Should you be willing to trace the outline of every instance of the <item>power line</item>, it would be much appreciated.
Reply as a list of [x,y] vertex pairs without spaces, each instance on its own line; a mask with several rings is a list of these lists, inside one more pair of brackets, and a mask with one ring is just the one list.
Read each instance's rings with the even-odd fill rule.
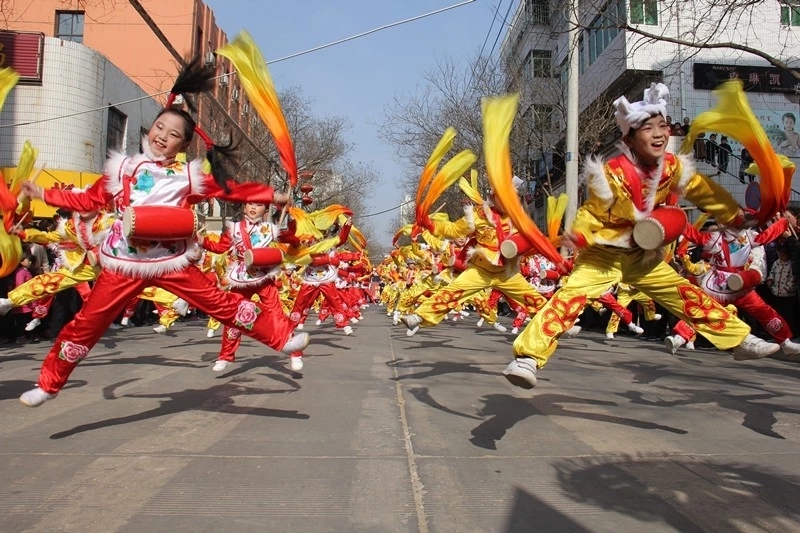
[[[503,29],[502,24],[499,29],[491,50],[488,57],[491,57],[494,52],[496,46],[498,42]],[[514,1],[511,1],[507,10],[503,18],[506,21],[514,4]],[[479,79],[483,76],[488,65],[489,61],[488,60],[484,63],[484,67],[481,72]],[[500,6],[498,4],[498,11]]]
[[392,23],[384,25],[374,29],[326,44],[270,61],[269,64],[275,63],[296,57],[356,39],[389,28],[418,20],[443,12],[453,9],[475,2],[477,0],[466,0],[459,3],[413,17]]
[[[411,22],[462,6],[477,1],[475,0],[467,0],[462,2],[417,16],[389,24],[339,40],[270,61],[266,64],[271,64],[279,62],[343,43],[386,29]],[[69,114],[65,115],[23,122],[7,124],[0,124],[0,129],[7,128],[31,125],[74,117],[80,115],[104,110],[109,108],[145,100],[169,94],[168,90],[120,102],[106,105]],[[216,79],[223,78],[225,74],[213,78]]]
[[387,213],[401,208],[406,205],[414,203],[414,201],[407,201],[389,209],[378,212],[368,214],[364,215],[356,215],[352,218],[365,218]]

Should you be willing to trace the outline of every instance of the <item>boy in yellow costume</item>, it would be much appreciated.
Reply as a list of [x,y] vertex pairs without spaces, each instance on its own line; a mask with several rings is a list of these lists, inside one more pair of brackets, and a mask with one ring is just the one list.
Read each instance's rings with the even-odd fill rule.
[[453,282],[438,291],[421,305],[413,314],[405,315],[402,319],[412,335],[421,326],[433,326],[440,322],[463,301],[488,288],[495,288],[522,305],[535,311],[541,309],[547,300],[533,288],[519,271],[519,258],[507,259],[500,254],[500,244],[516,231],[507,217],[497,205],[491,206],[486,201],[481,208],[475,209],[471,204],[464,207],[465,216],[455,222],[435,220],[433,234],[440,238],[455,239],[472,235],[476,242],[467,267]]
[[544,365],[555,351],[559,336],[571,328],[589,300],[599,297],[612,285],[621,281],[632,284],[677,316],[687,321],[721,350],[733,349],[737,360],[767,357],[779,349],[777,344],[768,343],[752,335],[748,326],[677,273],[657,255],[646,252],[633,241],[633,227],[636,222],[645,218],[657,207],[675,201],[681,196],[713,215],[720,224],[739,225],[744,221],[744,214],[730,194],[715,183],[696,172],[690,158],[666,152],[670,129],[665,120],[667,87],[662,84],[653,84],[645,91],[644,101],[631,104],[624,96],[615,101],[615,117],[623,135],[622,154],[604,163],[589,157],[586,166],[589,188],[589,198],[578,211],[567,239],[582,250],[568,281],[533,319],[514,343],[515,358],[504,371],[504,375],[514,385],[529,389],[536,385],[536,370]]
[[61,257],[64,266],[56,271],[39,275],[10,291],[7,298],[0,298],[0,314],[5,314],[12,309],[48,297],[84,282],[94,281],[100,273],[100,266],[90,253],[94,249],[102,242],[114,221],[112,217],[103,212],[74,213],[67,217],[62,217],[55,231],[45,232],[30,228],[19,234],[22,240],[39,244],[58,243]]

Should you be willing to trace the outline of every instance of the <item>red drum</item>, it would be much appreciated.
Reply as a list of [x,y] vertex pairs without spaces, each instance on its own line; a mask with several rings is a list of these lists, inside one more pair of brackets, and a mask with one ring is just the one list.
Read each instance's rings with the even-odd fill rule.
[[98,266],[99,262],[98,254],[95,248],[94,250],[86,251],[86,261],[88,265],[93,267]]
[[550,280],[554,281],[559,279],[559,274],[555,271],[542,269],[539,273],[539,278],[542,280]]
[[254,248],[246,251],[244,255],[244,263],[247,268],[254,267],[260,268],[273,267],[281,264],[283,260],[283,252],[277,248]]
[[734,291],[746,290],[754,288],[762,282],[762,275],[760,271],[755,269],[748,269],[737,273],[735,273],[728,277],[727,282],[728,288]]
[[128,207],[123,216],[123,233],[128,238],[141,240],[164,241],[174,241],[185,240],[193,238],[197,231],[199,226],[196,212],[192,209],[169,206],[138,206]]
[[516,257],[519,255],[524,255],[533,249],[533,245],[521,234],[517,233],[512,235],[503,241],[500,245],[500,251],[502,256],[508,259]]
[[663,206],[657,208],[646,218],[637,222],[634,227],[633,238],[637,245],[645,250],[655,250],[678,239],[683,232],[688,222],[687,216],[681,208],[674,206]]

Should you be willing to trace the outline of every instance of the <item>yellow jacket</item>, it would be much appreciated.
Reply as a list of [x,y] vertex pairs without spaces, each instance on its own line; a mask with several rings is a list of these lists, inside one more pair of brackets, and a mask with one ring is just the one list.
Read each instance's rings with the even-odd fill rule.
[[[636,247],[632,237],[633,227],[636,221],[643,219],[656,207],[681,197],[710,213],[722,224],[730,224],[740,212],[738,204],[730,194],[718,184],[697,172],[690,157],[667,153],[664,159],[661,170],[640,178],[638,187],[633,186],[637,177],[632,180],[626,175],[626,169],[636,168],[625,153],[605,162],[592,158],[587,159],[585,170],[589,187],[589,199],[579,208],[571,230],[579,240],[584,239],[586,245],[601,244],[624,248]],[[640,208],[634,201],[637,187],[641,193]]]
[[[491,272],[499,272],[505,270],[508,266],[508,262],[500,255],[500,240],[497,235],[501,232],[505,238],[516,232],[508,217],[502,217],[485,204],[482,208],[476,209],[471,206],[465,206],[465,216],[454,222],[439,220],[434,220],[434,234],[438,237],[453,239],[471,236],[474,240],[474,251],[471,251],[469,258],[470,263]],[[498,223],[501,228],[498,232]]]
[[73,271],[87,262],[87,253],[101,244],[114,222],[115,218],[105,213],[100,213],[89,222],[82,219],[79,213],[74,213],[71,219],[62,219],[56,230],[49,232],[43,232],[32,228],[24,230],[23,241],[44,245],[54,243],[59,243],[59,252],[66,268]]

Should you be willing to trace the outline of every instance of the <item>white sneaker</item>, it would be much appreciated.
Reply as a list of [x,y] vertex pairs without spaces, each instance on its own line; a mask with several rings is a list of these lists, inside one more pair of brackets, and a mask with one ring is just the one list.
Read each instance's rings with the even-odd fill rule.
[[130,323],[130,319],[126,317],[123,317],[120,322],[120,325],[124,327],[128,326]]
[[164,334],[166,333],[168,328],[162,325],[159,325],[155,327],[154,326],[153,331],[156,333],[160,334]]
[[343,328],[343,331],[346,336],[352,335],[354,331],[350,325],[348,325]]
[[484,318],[480,318],[478,322],[476,323],[476,327],[480,328],[481,327],[482,327],[485,321],[485,319]]
[[613,332],[607,332],[606,334],[606,338],[609,339],[614,339],[615,337]]
[[695,346],[693,342],[690,341],[685,344],[685,348],[688,350],[695,350]]
[[321,319],[317,319],[315,323],[315,325],[320,326],[322,324],[322,320]]
[[10,299],[6,298],[0,298],[0,316],[5,315],[10,311],[13,309],[13,305]]
[[22,394],[19,399],[21,403],[29,407],[37,407],[49,400],[57,397],[58,393],[48,393],[37,387]]
[[303,330],[304,328],[304,324],[302,323],[298,323],[295,328],[297,330]]
[[186,316],[189,310],[189,305],[187,301],[179,297],[172,305],[172,309],[182,316]]
[[642,328],[637,325],[633,323],[629,323],[631,324],[628,324],[628,329],[637,335],[640,335],[644,333],[644,332],[643,328]]
[[517,335],[519,332],[519,328],[517,327],[513,327],[511,331],[512,334]]
[[38,318],[35,318],[28,322],[24,330],[29,332],[34,330],[35,329],[41,324],[41,320]]
[[400,321],[404,323],[409,330],[419,327],[421,324],[422,320],[420,316],[415,314],[407,314],[409,315],[404,315],[400,317]]
[[535,361],[530,358],[518,358],[513,361],[504,369],[503,374],[510,383],[516,386],[528,389],[534,388],[537,384],[536,373],[537,366]]
[[212,371],[216,372],[220,372],[224,370],[230,365],[232,364],[232,362],[225,360],[221,360],[221,359],[216,361],[214,366],[212,367]]
[[[112,330],[118,330],[122,329],[122,326],[118,324],[114,323],[112,323],[109,325],[109,329]],[[27,328],[26,329],[27,331]]]
[[597,312],[600,316],[605,315],[608,310],[604,307],[601,307]]
[[414,335],[419,331],[420,327],[420,326],[415,326],[414,328],[406,330],[406,334],[409,337],[415,336]]
[[351,324],[357,324],[359,321],[359,319],[354,317],[349,320]]
[[794,342],[790,339],[787,339],[780,345],[785,355],[796,355],[800,354],[800,344]]
[[303,369],[304,365],[302,356],[291,356],[290,359],[290,366],[291,370],[295,371],[299,371]]
[[214,335],[215,331],[216,330],[208,328],[206,336],[209,338],[212,338]]
[[393,319],[392,320],[393,325],[398,325],[398,324],[400,320],[400,312],[398,311],[394,311],[392,315]]
[[748,334],[740,345],[733,349],[733,356],[735,361],[758,359],[766,357],[778,351],[782,347],[778,344],[774,343],[770,343],[751,334]]
[[492,326],[495,330],[502,333],[506,333],[508,331],[506,327],[501,324],[496,322]]
[[653,321],[657,321],[662,319],[662,315],[659,313],[655,313],[653,316]]
[[465,311],[460,311],[459,313],[462,318],[465,318],[469,316],[469,312]]
[[308,333],[300,333],[298,334],[294,334],[286,343],[281,350],[284,354],[290,355],[295,352],[301,352],[308,346],[310,339]]
[[573,326],[562,335],[566,338],[571,338],[575,337],[581,333],[583,327],[576,325]]
[[525,324],[527,324],[532,321],[532,319],[530,316],[524,320]]
[[682,337],[678,335],[672,335],[666,337],[664,341],[665,346],[669,352],[673,355],[677,354],[678,349],[686,344],[686,340]]

